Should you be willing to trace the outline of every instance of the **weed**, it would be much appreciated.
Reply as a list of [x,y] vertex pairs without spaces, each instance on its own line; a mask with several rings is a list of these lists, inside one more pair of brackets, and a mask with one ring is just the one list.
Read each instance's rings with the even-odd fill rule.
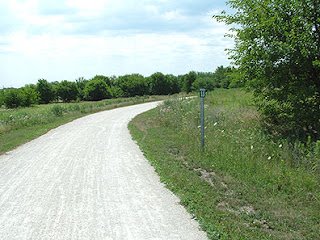
[[138,116],[129,125],[132,134],[167,186],[179,196],[182,204],[198,219],[202,227],[211,239],[318,239],[320,235],[319,214],[320,210],[319,163],[320,142],[304,144],[298,142],[294,143],[279,139],[275,141],[267,135],[261,125],[260,117],[255,108],[250,94],[238,89],[224,90],[219,88],[205,98],[205,148],[201,149],[200,138],[200,100],[196,98],[187,100],[174,99],[165,101],[159,108]]
[[33,107],[10,110],[0,110],[0,154],[16,147],[45,133],[49,130],[74,119],[81,117],[87,114],[110,109],[121,106],[125,106],[144,102],[145,101],[154,101],[167,98],[163,96],[150,96],[152,97],[138,99],[134,98],[128,98],[110,99],[97,102],[82,102],[76,103],[40,105],[33,106]]
[[55,115],[53,116],[60,117],[61,117],[63,113],[63,108],[59,105],[55,105],[51,107],[51,112]]

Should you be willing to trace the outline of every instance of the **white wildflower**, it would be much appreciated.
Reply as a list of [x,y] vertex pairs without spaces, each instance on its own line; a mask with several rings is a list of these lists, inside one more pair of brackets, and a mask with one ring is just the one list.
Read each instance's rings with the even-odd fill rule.
[[282,148],[283,145],[281,144],[280,143],[279,148]]
[[271,160],[271,156],[270,157],[269,155],[268,160]]
[[214,125],[215,126],[219,123],[215,122]]
[[253,145],[251,145],[251,151],[253,149]]

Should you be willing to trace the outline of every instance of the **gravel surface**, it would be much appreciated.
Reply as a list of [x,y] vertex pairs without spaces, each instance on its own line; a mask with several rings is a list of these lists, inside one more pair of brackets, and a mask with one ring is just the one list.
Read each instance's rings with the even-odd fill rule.
[[157,240],[174,240],[183,239],[188,240],[207,239],[205,233],[199,230],[199,226],[179,203],[179,199],[175,196],[160,183],[159,178],[132,139],[127,128],[128,122],[136,115],[155,107],[159,103],[148,103],[111,110],[87,116],[57,128],[38,138],[12,151],[0,156],[0,240],[44,239],[63,240],[73,239],[140,240],[152,239]]

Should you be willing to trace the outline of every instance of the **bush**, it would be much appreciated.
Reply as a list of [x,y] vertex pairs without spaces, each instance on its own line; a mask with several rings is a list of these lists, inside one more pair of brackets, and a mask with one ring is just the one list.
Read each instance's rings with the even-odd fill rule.
[[207,90],[207,91],[211,91],[214,90],[214,81],[211,79],[207,77],[205,78],[197,78],[193,83],[191,89],[193,91],[199,91],[200,88],[203,88]]
[[172,84],[173,82],[171,80],[170,75],[165,75],[160,72],[159,72],[152,74],[149,79],[150,81],[150,90],[151,94],[156,95],[164,95],[171,94],[172,92]]
[[28,107],[38,102],[38,92],[36,92],[34,88],[28,87],[23,87],[25,88],[15,89],[7,89],[4,94],[4,100],[3,98],[4,103],[7,108],[27,107]]
[[38,103],[39,99],[39,94],[36,90],[32,85],[30,85],[21,89],[21,91],[22,97],[23,97],[21,106],[25,107],[29,107],[33,105]]
[[126,75],[118,77],[115,82],[115,85],[120,88],[122,92],[122,96],[127,97],[133,97],[137,95],[142,96],[149,93],[149,88],[147,82],[143,76],[138,74],[132,74],[130,75]]
[[65,80],[61,82],[60,82],[57,87],[57,95],[61,98],[63,102],[69,102],[74,101],[76,100],[79,93],[78,90],[76,83],[72,82],[67,82],[69,81]]
[[4,106],[4,89],[0,89],[0,108],[3,104]]
[[229,50],[229,53],[246,80],[246,84],[253,90],[260,103],[259,107],[266,118],[269,128],[281,136],[302,137],[306,141],[309,135],[318,140],[320,136],[320,124],[319,120],[320,110],[320,50],[319,52],[320,34],[319,18],[320,14],[319,1],[309,0],[285,0],[271,1],[267,0],[255,1],[231,0],[227,2],[233,10],[230,15],[224,11],[214,18],[220,21],[232,26],[232,34],[227,35],[235,39],[235,47]]
[[183,86],[182,90],[187,93],[191,92],[192,89],[191,88],[194,81],[196,80],[197,76],[195,72],[193,71],[190,72],[184,76],[183,81]]
[[18,89],[8,89],[5,91],[4,98],[4,103],[7,109],[8,108],[16,108],[22,105],[23,100],[23,96],[20,90]]
[[46,81],[48,80],[43,79],[39,79],[37,84],[36,87],[36,88],[39,93],[39,102],[42,103],[47,104],[51,102],[55,99],[55,93],[53,88],[51,84]]
[[63,112],[63,108],[62,107],[58,105],[55,105],[51,107],[51,111],[54,115],[58,117],[62,116]]
[[84,91],[84,96],[85,100],[96,101],[98,101],[103,99],[107,99],[112,97],[110,87],[102,80],[90,80],[86,85]]

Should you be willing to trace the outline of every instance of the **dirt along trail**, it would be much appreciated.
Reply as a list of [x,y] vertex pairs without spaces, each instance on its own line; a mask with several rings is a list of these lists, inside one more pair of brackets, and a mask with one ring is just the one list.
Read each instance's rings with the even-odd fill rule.
[[0,157],[0,239],[4,240],[47,239],[58,240],[78,239],[107,240],[174,240],[183,239],[188,240],[207,239],[205,233],[199,230],[198,223],[192,220],[183,207],[179,205],[179,199],[166,189],[131,137],[127,127],[128,122],[136,115],[155,107],[158,103],[147,103],[98,113],[79,119],[55,129],[37,139],[26,144]]

